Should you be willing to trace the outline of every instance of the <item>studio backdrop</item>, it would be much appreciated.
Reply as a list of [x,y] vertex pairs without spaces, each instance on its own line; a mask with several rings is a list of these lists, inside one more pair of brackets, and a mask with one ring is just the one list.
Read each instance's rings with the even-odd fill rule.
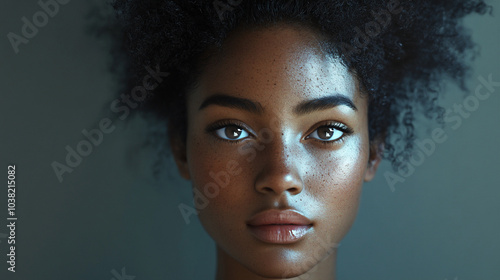
[[[110,38],[96,33],[91,26],[110,15],[109,5],[96,1],[70,0],[3,0],[0,4],[0,178],[0,280],[71,279],[133,279],[137,280],[166,279],[184,280],[213,279],[215,264],[215,244],[204,231],[195,215],[187,219],[180,213],[179,204],[193,205],[190,182],[181,178],[174,163],[151,139],[151,128],[145,120],[132,114],[121,119],[109,109],[119,96],[120,82],[111,71]],[[373,181],[365,184],[357,220],[338,250],[338,279],[493,280],[500,279],[500,184],[497,176],[500,172],[500,34],[499,1],[488,1],[494,7],[492,15],[467,17],[465,23],[477,45],[478,54],[468,81],[469,91],[464,93],[457,87],[442,81],[447,94],[439,103],[450,112],[441,133],[437,136],[431,132],[441,126],[431,123],[416,129],[429,132],[428,137],[416,139],[415,152],[404,170],[393,170],[388,162],[384,162]],[[58,4],[47,8],[48,1]]]

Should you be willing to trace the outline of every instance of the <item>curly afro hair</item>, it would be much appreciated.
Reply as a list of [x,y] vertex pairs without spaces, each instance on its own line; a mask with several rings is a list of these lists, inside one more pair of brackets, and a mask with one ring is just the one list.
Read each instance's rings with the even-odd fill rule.
[[230,32],[240,27],[263,27],[278,23],[297,23],[314,29],[324,36],[328,52],[341,58],[342,62],[357,76],[369,98],[369,133],[371,142],[382,139],[385,147],[383,156],[397,168],[411,155],[416,134],[414,127],[418,114],[442,123],[443,109],[436,104],[444,78],[450,79],[465,90],[469,59],[474,46],[469,35],[461,23],[466,15],[474,13],[484,14],[491,8],[481,0],[457,0],[453,1],[437,0],[404,1],[392,0],[322,0],[316,1],[300,0],[175,0],[115,0],[113,4],[122,33],[119,42],[125,52],[126,83],[129,88],[142,83],[145,65],[155,66],[170,74],[154,91],[152,95],[141,104],[140,111],[156,117],[166,122],[165,129],[170,138],[177,135],[185,142],[187,123],[185,93],[192,86],[203,67],[202,59],[209,48],[220,48]]

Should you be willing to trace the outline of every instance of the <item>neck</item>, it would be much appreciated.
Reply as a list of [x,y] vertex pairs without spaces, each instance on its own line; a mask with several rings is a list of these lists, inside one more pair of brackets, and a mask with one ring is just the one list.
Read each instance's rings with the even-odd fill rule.
[[[268,278],[260,276],[249,270],[236,260],[230,256],[217,246],[217,263],[216,280],[232,280],[236,279],[241,280],[275,280],[278,278]],[[306,273],[296,277],[291,278],[287,278],[287,280],[299,280],[303,279],[316,280],[335,280],[336,260],[336,255],[337,251],[335,250],[317,264]]]

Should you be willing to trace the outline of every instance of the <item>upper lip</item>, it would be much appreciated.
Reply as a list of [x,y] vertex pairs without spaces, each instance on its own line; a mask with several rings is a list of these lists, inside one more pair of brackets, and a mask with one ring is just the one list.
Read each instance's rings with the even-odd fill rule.
[[248,220],[247,224],[251,226],[277,225],[302,225],[304,226],[313,224],[310,220],[299,212],[295,210],[290,209],[284,210],[273,209],[269,209],[258,213]]

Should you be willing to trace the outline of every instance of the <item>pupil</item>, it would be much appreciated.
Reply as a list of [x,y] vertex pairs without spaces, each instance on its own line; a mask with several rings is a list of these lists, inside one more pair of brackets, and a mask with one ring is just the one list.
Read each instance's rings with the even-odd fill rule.
[[323,139],[327,139],[331,137],[333,134],[333,128],[329,127],[324,127],[319,129],[319,134],[318,132],[319,137]]
[[225,129],[225,133],[228,138],[233,139],[237,138],[241,135],[242,129],[235,126],[229,126]]

